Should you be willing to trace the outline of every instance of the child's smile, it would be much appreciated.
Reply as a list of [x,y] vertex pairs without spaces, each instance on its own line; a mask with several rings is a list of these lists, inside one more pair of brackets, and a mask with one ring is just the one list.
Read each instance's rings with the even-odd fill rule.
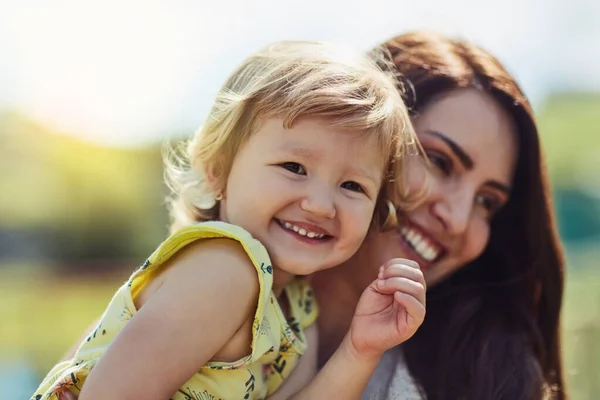
[[284,228],[286,231],[299,237],[299,239],[306,240],[310,240],[315,243],[322,242],[334,238],[327,231],[316,225],[299,222],[293,222],[278,220],[276,220],[282,228]]
[[231,169],[221,205],[221,219],[244,227],[267,248],[275,268],[293,275],[303,275],[338,265],[352,256],[362,242],[370,224],[383,176],[384,164],[375,135],[335,128],[325,120],[314,118],[300,118],[290,129],[285,129],[280,119],[268,119],[240,148]]

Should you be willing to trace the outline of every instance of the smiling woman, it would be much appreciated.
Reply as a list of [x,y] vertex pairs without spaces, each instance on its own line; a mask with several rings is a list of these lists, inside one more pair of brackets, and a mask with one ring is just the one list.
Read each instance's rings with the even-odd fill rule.
[[[427,284],[427,315],[423,324],[410,341],[386,353],[363,397],[370,400],[426,399],[431,400],[529,400],[566,398],[560,350],[559,320],[563,288],[563,258],[555,227],[545,170],[540,152],[539,138],[529,103],[512,77],[492,55],[471,43],[425,32],[416,32],[397,37],[385,43],[403,80],[402,86],[411,87],[406,100],[411,106],[416,133],[431,164],[427,197],[418,207],[400,213],[398,229],[370,232],[357,254],[341,267],[316,274],[312,282],[321,307],[320,330],[321,362],[326,361],[348,326],[361,289],[372,281],[377,270],[390,258],[399,257],[418,260]],[[411,172],[408,184],[415,185],[424,180],[421,173]]]
[[510,115],[490,96],[476,88],[465,88],[446,93],[431,101],[414,119],[415,128],[424,149],[434,168],[430,191],[425,205],[405,214],[401,231],[404,241],[408,246],[407,253],[419,262],[430,286],[435,285],[465,264],[475,259],[483,252],[490,236],[490,222],[496,214],[508,201],[517,159],[516,127]]

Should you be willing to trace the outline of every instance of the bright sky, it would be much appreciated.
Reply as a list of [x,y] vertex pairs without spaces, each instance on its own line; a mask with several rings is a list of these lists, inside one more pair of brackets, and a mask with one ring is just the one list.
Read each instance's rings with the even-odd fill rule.
[[[136,145],[152,140],[159,140],[169,133],[192,132],[202,121],[218,88],[237,63],[254,50],[274,40],[287,39],[306,39],[343,41],[365,50],[387,38],[409,29],[426,28],[463,36],[482,44],[499,56],[516,75],[534,102],[541,100],[548,90],[564,85],[600,88],[600,80],[597,76],[600,60],[596,59],[587,70],[579,73],[556,63],[556,37],[572,31],[569,26],[556,27],[567,0],[503,0],[495,3],[478,0],[430,0],[425,2],[394,0],[310,0],[297,1],[255,0],[188,1],[112,0],[0,0],[0,109],[16,109],[58,130],[110,145]],[[599,47],[588,39],[587,28],[578,25],[577,44]],[[570,45],[567,51],[572,67],[573,57],[582,57],[587,54]],[[571,10],[572,19],[581,16]],[[588,18],[590,27],[596,19]]]

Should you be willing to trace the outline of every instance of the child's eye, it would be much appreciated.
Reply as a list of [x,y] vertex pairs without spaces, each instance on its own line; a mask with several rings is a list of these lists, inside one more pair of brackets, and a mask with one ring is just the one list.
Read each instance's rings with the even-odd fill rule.
[[348,182],[344,182],[341,186],[346,189],[357,192],[364,192],[364,191],[363,187],[359,184],[353,181],[346,181]]
[[306,171],[303,166],[297,163],[293,162],[287,162],[280,164],[280,166],[293,173],[300,175],[306,175]]

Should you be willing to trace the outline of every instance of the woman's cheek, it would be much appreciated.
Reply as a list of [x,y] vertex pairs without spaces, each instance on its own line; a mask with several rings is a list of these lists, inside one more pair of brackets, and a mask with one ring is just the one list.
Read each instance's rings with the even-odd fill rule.
[[486,247],[489,240],[490,228],[487,221],[479,220],[472,223],[470,227],[469,227],[465,236],[464,263],[465,264],[474,260],[482,254]]

